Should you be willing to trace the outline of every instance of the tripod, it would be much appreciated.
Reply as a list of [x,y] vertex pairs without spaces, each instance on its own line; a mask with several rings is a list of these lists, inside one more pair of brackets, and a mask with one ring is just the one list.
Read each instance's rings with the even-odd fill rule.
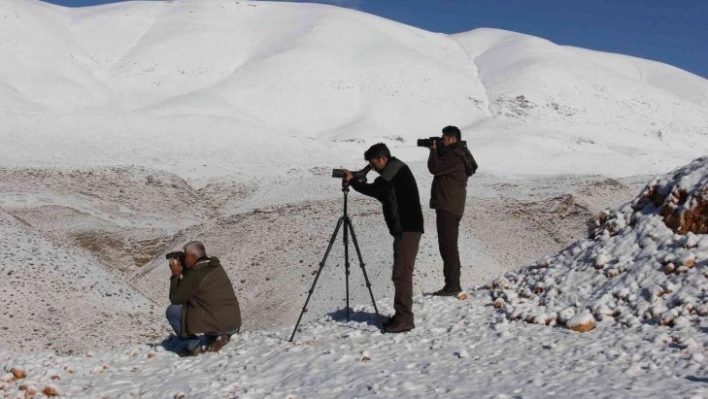
[[319,268],[307,298],[291,336],[289,342],[293,341],[295,334],[315,288],[340,229],[343,225],[343,239],[345,254],[346,299],[346,309],[347,321],[350,321],[349,290],[349,279],[350,271],[348,238],[351,231],[351,236],[358,258],[359,262],[376,314],[379,325],[383,330],[383,326],[371,288],[371,284],[366,273],[365,266],[354,230],[351,220],[348,215],[348,201],[349,185],[344,182],[342,190],[344,197],[343,214],[339,219],[335,229],[329,241],[329,243],[323,258],[319,265]]

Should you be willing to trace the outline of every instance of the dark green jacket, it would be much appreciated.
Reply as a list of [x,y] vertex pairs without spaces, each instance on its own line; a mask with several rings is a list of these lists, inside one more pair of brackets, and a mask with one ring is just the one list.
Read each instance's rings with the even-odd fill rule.
[[431,151],[428,160],[428,169],[434,176],[431,191],[430,208],[447,211],[459,216],[463,215],[465,206],[467,179],[476,172],[477,165],[473,157],[467,148],[466,142],[462,141],[441,148],[437,151]]
[[232,332],[241,327],[241,317],[239,304],[229,278],[216,256],[199,261],[189,269],[184,269],[182,277],[172,275],[170,289],[170,300],[172,304],[182,305],[182,323],[181,330],[186,335],[192,334]]

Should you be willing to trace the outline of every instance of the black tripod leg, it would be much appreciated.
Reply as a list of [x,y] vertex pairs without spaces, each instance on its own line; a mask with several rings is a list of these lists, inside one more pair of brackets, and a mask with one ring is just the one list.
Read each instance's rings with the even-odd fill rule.
[[325,265],[330,252],[333,245],[336,239],[338,233],[344,221],[344,217],[340,217],[335,229],[330,239],[327,249],[321,262],[320,263],[318,271],[311,287],[307,298],[305,303],[299,316],[296,324],[291,336],[289,342],[293,341],[295,334],[312,295],[318,280]]
[[383,332],[383,324],[379,313],[377,307],[371,287],[371,283],[370,282],[366,271],[365,266],[358,243],[351,220],[347,217],[345,217],[345,230],[348,226],[348,228],[351,233],[352,241],[354,245],[358,258],[363,275],[365,279],[366,285],[370,295],[375,311],[379,325]]
[[[349,283],[350,271],[349,252],[348,237],[349,227],[349,223],[345,222],[343,232],[344,253],[345,259],[345,275],[346,297],[346,310],[347,322],[351,321],[350,320],[350,306]],[[345,221],[349,218],[344,217]]]

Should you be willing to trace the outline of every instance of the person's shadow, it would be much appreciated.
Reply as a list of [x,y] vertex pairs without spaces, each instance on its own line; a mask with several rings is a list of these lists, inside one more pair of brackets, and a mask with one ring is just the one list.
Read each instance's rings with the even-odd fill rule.
[[708,383],[708,378],[704,378],[693,376],[687,376],[686,379],[690,381],[695,382]]
[[[355,311],[350,309],[349,316],[349,321],[361,323],[365,323],[369,325],[373,326],[377,328],[382,328],[376,314],[364,311]],[[347,313],[346,308],[343,308],[327,314],[333,321],[342,322],[347,322]],[[381,315],[381,323],[385,322],[390,318],[387,316]]]

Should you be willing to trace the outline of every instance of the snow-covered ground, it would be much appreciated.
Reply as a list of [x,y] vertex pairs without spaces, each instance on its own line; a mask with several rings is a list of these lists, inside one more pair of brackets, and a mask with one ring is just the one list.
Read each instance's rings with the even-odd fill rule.
[[[357,306],[349,323],[340,311],[302,326],[293,343],[288,342],[291,328],[243,333],[217,353],[191,358],[180,358],[160,346],[158,341],[107,352],[94,351],[72,356],[40,353],[0,357],[8,371],[15,367],[25,370],[26,378],[6,383],[6,392],[13,396],[24,383],[40,392],[51,385],[68,397],[91,398],[353,398],[359,397],[532,398],[558,397],[601,398],[638,398],[653,397],[696,398],[708,395],[704,353],[689,341],[666,341],[671,328],[641,325],[622,329],[603,324],[592,332],[581,334],[569,330],[508,321],[504,313],[489,307],[488,292],[476,292],[468,301],[420,296],[415,299],[417,329],[407,334],[381,334],[373,326],[373,306]],[[387,315],[393,311],[385,300],[378,308]]]
[[[433,33],[347,9],[321,5],[218,0],[136,1],[72,10],[33,0],[0,1],[0,235],[0,397],[24,396],[22,385],[41,391],[51,384],[67,397],[547,397],[707,397],[705,358],[705,235],[677,235],[665,227],[657,210],[631,208],[646,183],[659,188],[705,186],[705,157],[683,169],[684,181],[665,174],[708,153],[708,80],[658,62],[558,45],[543,39],[497,29],[478,29],[452,36]],[[287,341],[342,208],[340,183],[329,176],[333,167],[361,168],[363,152],[374,142],[384,142],[414,170],[427,221],[415,272],[416,330],[404,335],[380,335],[372,325],[370,300],[352,252],[352,303],[356,305],[355,322],[343,322],[344,265],[341,245],[335,245],[293,345]],[[204,240],[210,253],[221,258],[240,298],[245,331],[219,353],[181,360],[159,346],[169,331],[163,317],[168,284],[164,254],[192,239]],[[415,147],[415,139],[436,135],[448,124],[459,126],[481,168],[470,181],[467,210],[461,226],[462,282],[472,295],[466,302],[425,296],[443,285],[432,211],[426,208],[432,178],[426,168],[427,150]],[[350,209],[379,309],[391,314],[391,243],[377,203],[352,191]],[[597,328],[580,335],[565,328],[595,319]],[[26,379],[10,377],[12,367],[24,368]]]

